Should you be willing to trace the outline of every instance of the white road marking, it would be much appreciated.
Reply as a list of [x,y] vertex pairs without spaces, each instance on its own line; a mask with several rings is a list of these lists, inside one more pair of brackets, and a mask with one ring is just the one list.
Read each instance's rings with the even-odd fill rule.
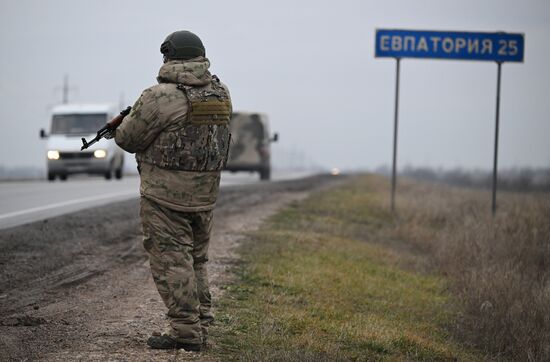
[[94,196],[83,198],[62,202],[52,204],[28,209],[15,212],[8,213],[0,215],[0,220],[8,218],[41,211],[72,205],[82,203],[93,201],[97,201],[116,197],[127,196],[138,196],[138,193],[135,191],[127,191],[125,192],[113,193],[100,196]]

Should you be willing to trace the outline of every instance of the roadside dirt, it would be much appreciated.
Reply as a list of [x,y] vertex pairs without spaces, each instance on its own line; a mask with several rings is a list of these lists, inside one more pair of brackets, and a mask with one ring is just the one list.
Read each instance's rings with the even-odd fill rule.
[[[150,275],[148,261],[141,245],[141,233],[138,215],[138,200],[132,200],[10,229],[0,230],[0,360],[40,360],[57,361],[74,360],[89,361],[106,360],[119,361],[214,360],[207,352],[191,353],[182,350],[164,351],[149,350],[145,341],[153,331],[162,331],[166,325],[165,309]],[[235,250],[244,232],[256,229],[263,220],[288,203],[303,198],[311,191],[331,186],[342,179],[325,176],[317,176],[304,179],[224,188],[220,194],[210,248],[209,270],[214,303],[232,277],[229,268],[239,260]]]

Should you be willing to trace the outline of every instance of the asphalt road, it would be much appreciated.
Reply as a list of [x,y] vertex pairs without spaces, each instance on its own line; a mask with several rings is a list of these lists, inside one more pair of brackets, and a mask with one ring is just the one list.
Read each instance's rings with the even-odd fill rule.
[[[139,193],[139,178],[135,176],[128,176],[120,180],[107,181],[97,177],[74,177],[65,182],[58,181],[54,182],[41,181],[7,182],[0,183],[0,229],[11,227],[46,219],[88,208],[107,204],[137,197]],[[222,187],[259,183],[257,174],[239,173],[234,174],[222,173]],[[275,180],[293,179],[305,176],[305,173],[290,173],[286,174],[273,175]]]

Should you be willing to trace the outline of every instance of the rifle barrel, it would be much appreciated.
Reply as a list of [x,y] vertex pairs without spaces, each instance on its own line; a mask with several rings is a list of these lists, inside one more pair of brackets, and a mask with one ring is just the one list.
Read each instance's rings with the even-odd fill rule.
[[115,117],[109,122],[105,124],[102,128],[98,130],[95,138],[90,141],[86,141],[84,137],[81,139],[83,144],[81,148],[81,151],[88,148],[91,145],[97,142],[109,132],[113,129],[116,129],[121,123],[125,116],[129,114],[132,108],[130,106],[120,112],[120,114]]

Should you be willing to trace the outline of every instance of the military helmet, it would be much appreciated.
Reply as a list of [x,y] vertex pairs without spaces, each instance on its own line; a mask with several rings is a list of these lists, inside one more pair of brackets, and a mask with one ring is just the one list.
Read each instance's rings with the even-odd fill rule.
[[203,44],[199,37],[190,31],[181,30],[168,35],[164,42],[161,45],[160,50],[166,60],[177,59],[181,59],[185,60],[194,58],[200,56],[205,56],[205,49]]

